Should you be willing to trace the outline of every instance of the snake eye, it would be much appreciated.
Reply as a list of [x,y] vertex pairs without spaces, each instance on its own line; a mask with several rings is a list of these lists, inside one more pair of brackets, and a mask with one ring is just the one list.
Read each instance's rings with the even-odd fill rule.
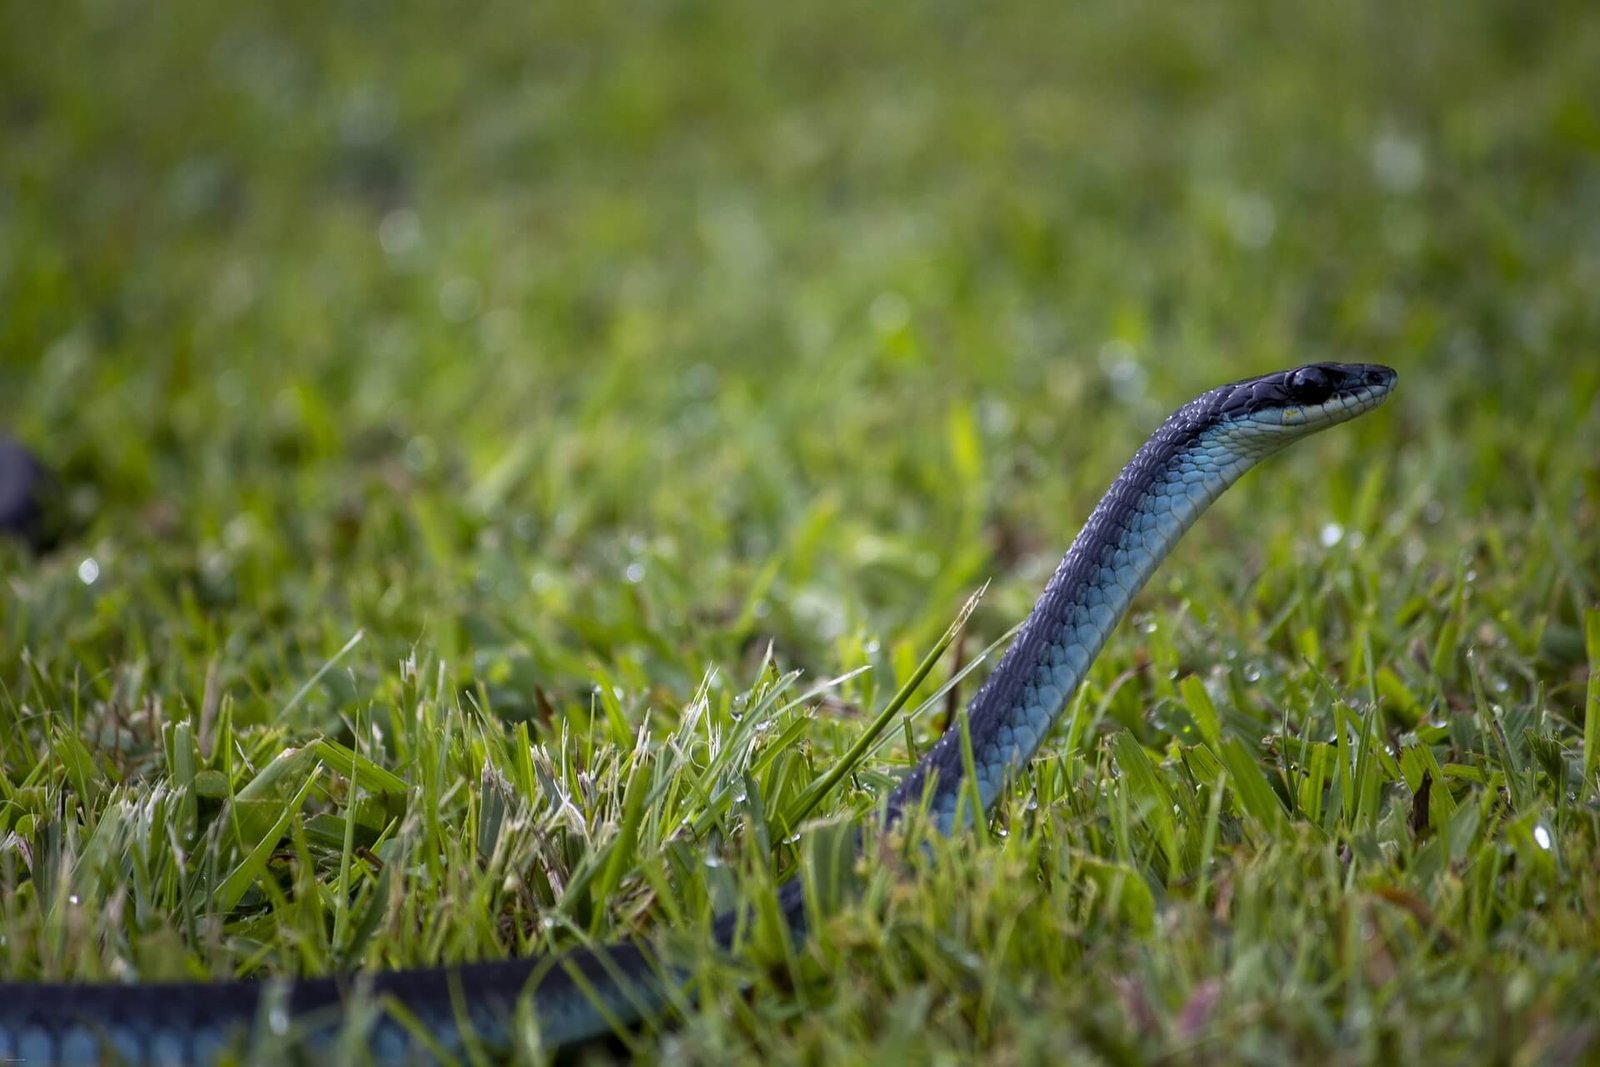
[[1291,397],[1296,403],[1308,405],[1317,405],[1326,401],[1333,392],[1334,384],[1327,372],[1319,366],[1308,366],[1293,371],[1289,376],[1286,383],[1287,389]]

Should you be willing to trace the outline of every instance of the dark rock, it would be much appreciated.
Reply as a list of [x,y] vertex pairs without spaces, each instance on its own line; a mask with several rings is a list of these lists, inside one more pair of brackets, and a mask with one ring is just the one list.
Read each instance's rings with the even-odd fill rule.
[[22,445],[0,435],[0,536],[11,537],[21,540],[36,550],[44,549],[54,540],[49,504],[52,493],[52,481],[48,473],[35,456]]

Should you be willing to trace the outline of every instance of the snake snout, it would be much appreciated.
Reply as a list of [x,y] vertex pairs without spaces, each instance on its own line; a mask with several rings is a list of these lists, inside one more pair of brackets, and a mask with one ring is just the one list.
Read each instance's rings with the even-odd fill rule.
[[1397,372],[1388,366],[1377,364],[1361,364],[1360,369],[1360,378],[1363,384],[1370,387],[1386,389],[1393,386],[1398,377]]

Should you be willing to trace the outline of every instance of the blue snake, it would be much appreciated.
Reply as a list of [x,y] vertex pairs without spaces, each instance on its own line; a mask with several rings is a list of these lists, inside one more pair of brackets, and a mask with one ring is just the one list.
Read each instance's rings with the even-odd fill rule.
[[[1003,657],[968,707],[887,799],[883,821],[890,826],[912,810],[925,810],[939,832],[949,834],[992,804],[1045,739],[1133,597],[1199,514],[1247,470],[1289,443],[1374,408],[1390,394],[1398,376],[1386,366],[1322,363],[1223,385],[1194,398],[1167,418],[1129,462],[1090,516]],[[531,1007],[543,1047],[559,1049],[599,1038],[667,1009],[674,973],[642,946],[626,942],[562,955],[325,978],[136,984],[0,983],[0,1060],[42,1065],[98,1063],[209,1064],[244,1046],[287,1035],[325,1044],[341,1029],[379,1060],[428,1059],[507,1046],[519,1001]],[[793,879],[779,890],[779,908],[797,938],[805,932],[806,910],[799,882]],[[713,921],[718,943],[731,947],[740,917],[731,912]],[[356,1025],[357,1005],[382,1006]],[[401,1008],[414,1025],[402,1025],[390,1006]]]

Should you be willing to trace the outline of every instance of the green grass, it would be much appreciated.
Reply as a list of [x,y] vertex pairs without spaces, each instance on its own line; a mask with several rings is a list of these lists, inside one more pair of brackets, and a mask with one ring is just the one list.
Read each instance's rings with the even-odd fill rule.
[[[1106,1062],[1588,1062],[1600,1048],[1600,22],[1590,5],[1012,5],[981,20],[926,5],[497,5],[472,18],[418,6],[0,4],[0,421],[59,470],[70,536],[42,559],[0,545],[0,972],[14,978],[285,974],[484,958],[643,932],[696,959],[707,997],[637,1049],[668,1060]],[[1216,382],[1323,357],[1386,361],[1402,372],[1394,401],[1253,473],[1208,515],[1142,595],[1044,752],[981,833],[840,859],[840,843],[950,715],[948,654],[873,749],[825,794],[812,794],[980,586],[992,583],[957,643],[964,666],[1022,616],[1093,501],[1164,411]],[[735,959],[706,950],[708,916],[738,900],[762,901],[798,865],[828,917],[799,951],[760,924]]]

